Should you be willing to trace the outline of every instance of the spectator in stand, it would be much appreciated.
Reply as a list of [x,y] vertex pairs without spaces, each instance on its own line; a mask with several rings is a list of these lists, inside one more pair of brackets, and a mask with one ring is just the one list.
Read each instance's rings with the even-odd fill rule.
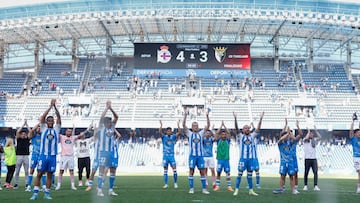
[[51,91],[55,91],[56,89],[56,85],[53,81],[49,86],[49,87]]

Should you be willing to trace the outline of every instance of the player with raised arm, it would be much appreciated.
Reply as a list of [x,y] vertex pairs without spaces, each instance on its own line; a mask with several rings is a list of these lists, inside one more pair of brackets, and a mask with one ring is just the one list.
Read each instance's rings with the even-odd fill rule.
[[[260,166],[258,158],[257,147],[257,146],[259,142],[259,134],[257,134],[256,138],[255,136],[254,148],[254,152],[255,156],[253,164],[254,164],[254,169],[256,177],[256,187],[257,189],[261,189],[260,182]],[[255,127],[252,121],[250,124],[250,125],[254,131],[255,130],[257,129]]]
[[295,174],[294,157],[292,149],[292,145],[294,145],[295,141],[295,135],[294,137],[292,131],[288,126],[286,131],[281,131],[280,136],[280,138],[278,142],[278,145],[280,153],[280,167],[279,172],[281,176],[280,179],[280,184],[279,182],[280,188],[278,189],[273,191],[274,194],[278,194],[283,192],[284,191],[283,187],[284,187],[286,175],[289,175],[290,180],[290,184],[292,191],[293,194],[297,194],[300,193],[296,190],[295,186],[295,182],[294,175]]
[[[349,136],[350,137],[353,150],[353,157],[354,167],[358,175],[357,189],[356,193],[360,193],[360,132],[359,128],[358,128],[354,130],[354,121],[357,120],[357,117],[355,113],[354,112],[353,118],[350,129]],[[359,126],[360,128],[360,125]]]
[[98,129],[95,123],[94,130],[93,140],[94,144],[94,157],[91,166],[91,173],[89,178],[88,185],[86,189],[86,191],[91,191],[95,174],[99,167],[99,146],[98,133]]
[[247,172],[247,178],[249,190],[249,195],[253,195],[257,196],[258,194],[254,192],[253,188],[252,177],[252,173],[255,169],[254,165],[255,151],[255,141],[256,137],[260,130],[264,113],[264,112],[261,113],[258,125],[255,131],[251,133],[250,130],[250,126],[248,125],[244,125],[241,132],[240,131],[238,127],[237,119],[237,115],[233,112],[233,114],[235,122],[235,128],[237,135],[237,140],[239,148],[240,156],[239,155],[238,175],[236,181],[234,196],[238,195],[239,188],[241,183],[241,179],[244,171],[246,170]]
[[[97,137],[98,141],[99,153],[99,168],[98,183],[98,187],[97,196],[104,196],[102,189],[103,188],[104,176],[106,172],[106,168],[109,168],[110,172],[109,181],[109,189],[108,194],[111,196],[118,196],[113,190],[115,179],[116,169],[117,165],[114,154],[116,151],[115,147],[117,138],[115,131],[115,126],[118,120],[118,116],[111,106],[111,101],[106,101],[106,107],[103,112],[100,119],[97,132],[98,133]],[[113,114],[113,119],[110,117],[105,117],[108,110]]]
[[54,190],[58,190],[61,188],[62,180],[63,175],[66,169],[69,169],[71,184],[71,189],[74,190],[78,190],[75,186],[74,169],[74,149],[75,141],[83,137],[85,137],[86,130],[78,135],[75,135],[75,127],[73,127],[73,129],[69,128],[65,130],[65,135],[60,134],[59,138],[61,147],[61,152],[60,169],[57,186]]
[[179,127],[180,121],[180,119],[177,123],[178,127],[178,132],[175,134],[173,134],[171,127],[167,127],[164,135],[162,131],[162,127],[163,123],[160,119],[159,135],[161,136],[163,148],[163,160],[164,174],[163,176],[164,180],[164,184],[163,188],[165,189],[168,188],[168,168],[169,164],[171,166],[173,170],[174,184],[174,188],[178,188],[177,179],[177,173],[175,157],[174,148],[177,140],[181,133],[180,126]]
[[208,169],[210,169],[212,181],[212,186],[214,190],[216,186],[215,169],[215,163],[213,155],[213,145],[214,141],[215,141],[213,136],[211,130],[207,130],[205,133],[204,140],[203,138],[204,154],[204,164],[205,168],[204,170],[206,181],[206,185],[208,188],[208,178],[207,173],[208,175]]
[[[38,172],[35,180],[34,187],[34,191],[33,195],[30,199],[35,201],[38,197],[39,188],[40,184],[40,179],[45,172],[47,176],[46,183],[46,187],[45,192],[44,199],[52,199],[50,195],[50,189],[52,180],[52,176],[56,169],[56,162],[57,150],[59,141],[59,137],[61,126],[61,117],[59,112],[56,106],[56,100],[52,98],[49,108],[44,112],[40,118],[41,127],[40,131],[41,131],[40,156],[38,167]],[[56,123],[54,126],[55,121],[53,116],[47,116],[51,109],[54,109],[57,118]]]
[[[29,135],[29,139],[31,140],[32,150],[30,161],[30,168],[29,175],[27,181],[27,186],[26,190],[27,192],[31,192],[31,186],[33,178],[33,175],[38,164],[40,155],[41,131],[40,133],[40,124],[39,122],[36,126],[31,129]],[[45,190],[46,186],[46,177],[44,174],[41,179],[43,189]]]
[[[216,158],[217,160],[217,170],[216,185],[214,189],[217,192],[220,188],[220,180],[222,169],[226,174],[227,191],[233,192],[233,188],[231,187],[230,166],[230,161],[229,163],[230,155],[230,139],[231,135],[229,130],[228,130],[225,125],[223,120],[221,124],[215,135],[215,140],[217,143],[217,149],[216,154],[217,154]],[[222,129],[224,126],[224,130]]]
[[196,166],[200,172],[201,177],[202,189],[202,193],[205,194],[209,194],[208,190],[206,188],[206,180],[204,171],[204,167],[203,146],[203,138],[204,134],[208,129],[210,125],[209,115],[207,111],[206,114],[207,123],[203,130],[199,130],[199,127],[197,122],[196,121],[192,122],[192,125],[191,130],[187,128],[186,123],[187,116],[188,112],[186,108],[184,110],[183,129],[185,133],[189,140],[190,153],[189,154],[189,175],[188,179],[190,188],[189,193],[192,194],[194,193],[194,171]]
[[291,150],[294,157],[294,171],[295,169],[294,177],[294,181],[296,193],[300,193],[298,191],[298,174],[299,168],[298,168],[297,151],[297,146],[300,139],[302,138],[303,134],[303,133],[299,125],[299,121],[297,119],[296,121],[296,125],[298,132],[299,133],[295,136],[295,132],[292,131],[292,135],[295,137],[293,145],[290,146],[292,146]]

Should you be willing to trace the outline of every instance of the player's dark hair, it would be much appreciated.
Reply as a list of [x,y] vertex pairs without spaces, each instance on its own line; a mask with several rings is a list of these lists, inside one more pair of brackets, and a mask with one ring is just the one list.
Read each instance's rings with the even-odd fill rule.
[[46,119],[46,121],[49,121],[50,118],[54,119],[54,117],[52,116],[48,116]]
[[104,123],[111,122],[112,118],[111,120],[111,117],[104,117],[103,120]]

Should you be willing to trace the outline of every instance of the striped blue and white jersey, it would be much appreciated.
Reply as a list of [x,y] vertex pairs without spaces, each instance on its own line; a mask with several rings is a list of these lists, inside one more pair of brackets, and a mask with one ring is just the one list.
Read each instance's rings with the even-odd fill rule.
[[256,158],[256,152],[255,141],[257,133],[255,132],[245,135],[241,133],[238,134],[237,139],[238,144],[239,148],[239,154],[240,152],[239,158],[247,159]]
[[190,151],[189,155],[192,156],[203,156],[203,140],[204,130],[202,130],[198,132],[193,132],[188,129],[185,132],[186,135],[189,139],[189,143]]
[[203,139],[203,151],[204,157],[213,157],[213,144],[214,140],[213,137],[206,138],[208,137],[204,136]]
[[254,149],[254,158],[258,158],[257,153],[257,144],[259,143],[259,139],[256,134],[256,137],[255,137],[253,145]]
[[98,139],[99,149],[98,149],[100,153],[103,152],[109,152],[113,153],[115,149],[115,127],[112,123],[112,126],[109,128],[105,128],[105,127],[103,124],[100,128],[99,126],[98,135]]
[[176,134],[168,135],[164,134],[161,139],[162,139],[163,151],[163,156],[165,157],[174,156],[174,149],[177,138]]
[[120,141],[120,139],[115,139],[114,142],[114,151],[112,156],[114,156],[112,157],[116,159],[119,158],[118,153],[118,152]]
[[45,156],[53,155],[57,155],[58,151],[58,147],[60,131],[61,127],[60,125],[54,125],[54,127],[52,128],[48,128],[46,123],[42,123],[40,127],[41,135],[40,151],[40,155],[47,155]]

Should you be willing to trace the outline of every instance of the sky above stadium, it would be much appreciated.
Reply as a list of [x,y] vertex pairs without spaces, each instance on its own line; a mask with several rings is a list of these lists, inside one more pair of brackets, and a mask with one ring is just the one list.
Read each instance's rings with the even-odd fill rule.
[[[14,1],[4,0],[0,0],[0,8],[13,7],[30,5],[48,3],[52,3],[67,2],[71,1],[74,2],[74,0],[36,0],[38,1],[30,0]],[[360,4],[360,1],[358,0],[320,0],[316,1],[312,0],[297,0],[300,1],[311,1],[315,3],[318,2],[326,2],[343,3]],[[182,2],[180,1],[174,0],[173,2]],[[297,1],[295,0],[288,0],[291,1]],[[91,0],[88,1],[91,2]],[[276,2],[276,0],[273,1]],[[108,0],[103,0],[106,1]]]
[[32,5],[37,4],[50,3],[65,2],[72,1],[70,0],[36,0],[38,1],[30,0],[14,1],[4,0],[0,0],[0,8],[12,7],[21,6]]

